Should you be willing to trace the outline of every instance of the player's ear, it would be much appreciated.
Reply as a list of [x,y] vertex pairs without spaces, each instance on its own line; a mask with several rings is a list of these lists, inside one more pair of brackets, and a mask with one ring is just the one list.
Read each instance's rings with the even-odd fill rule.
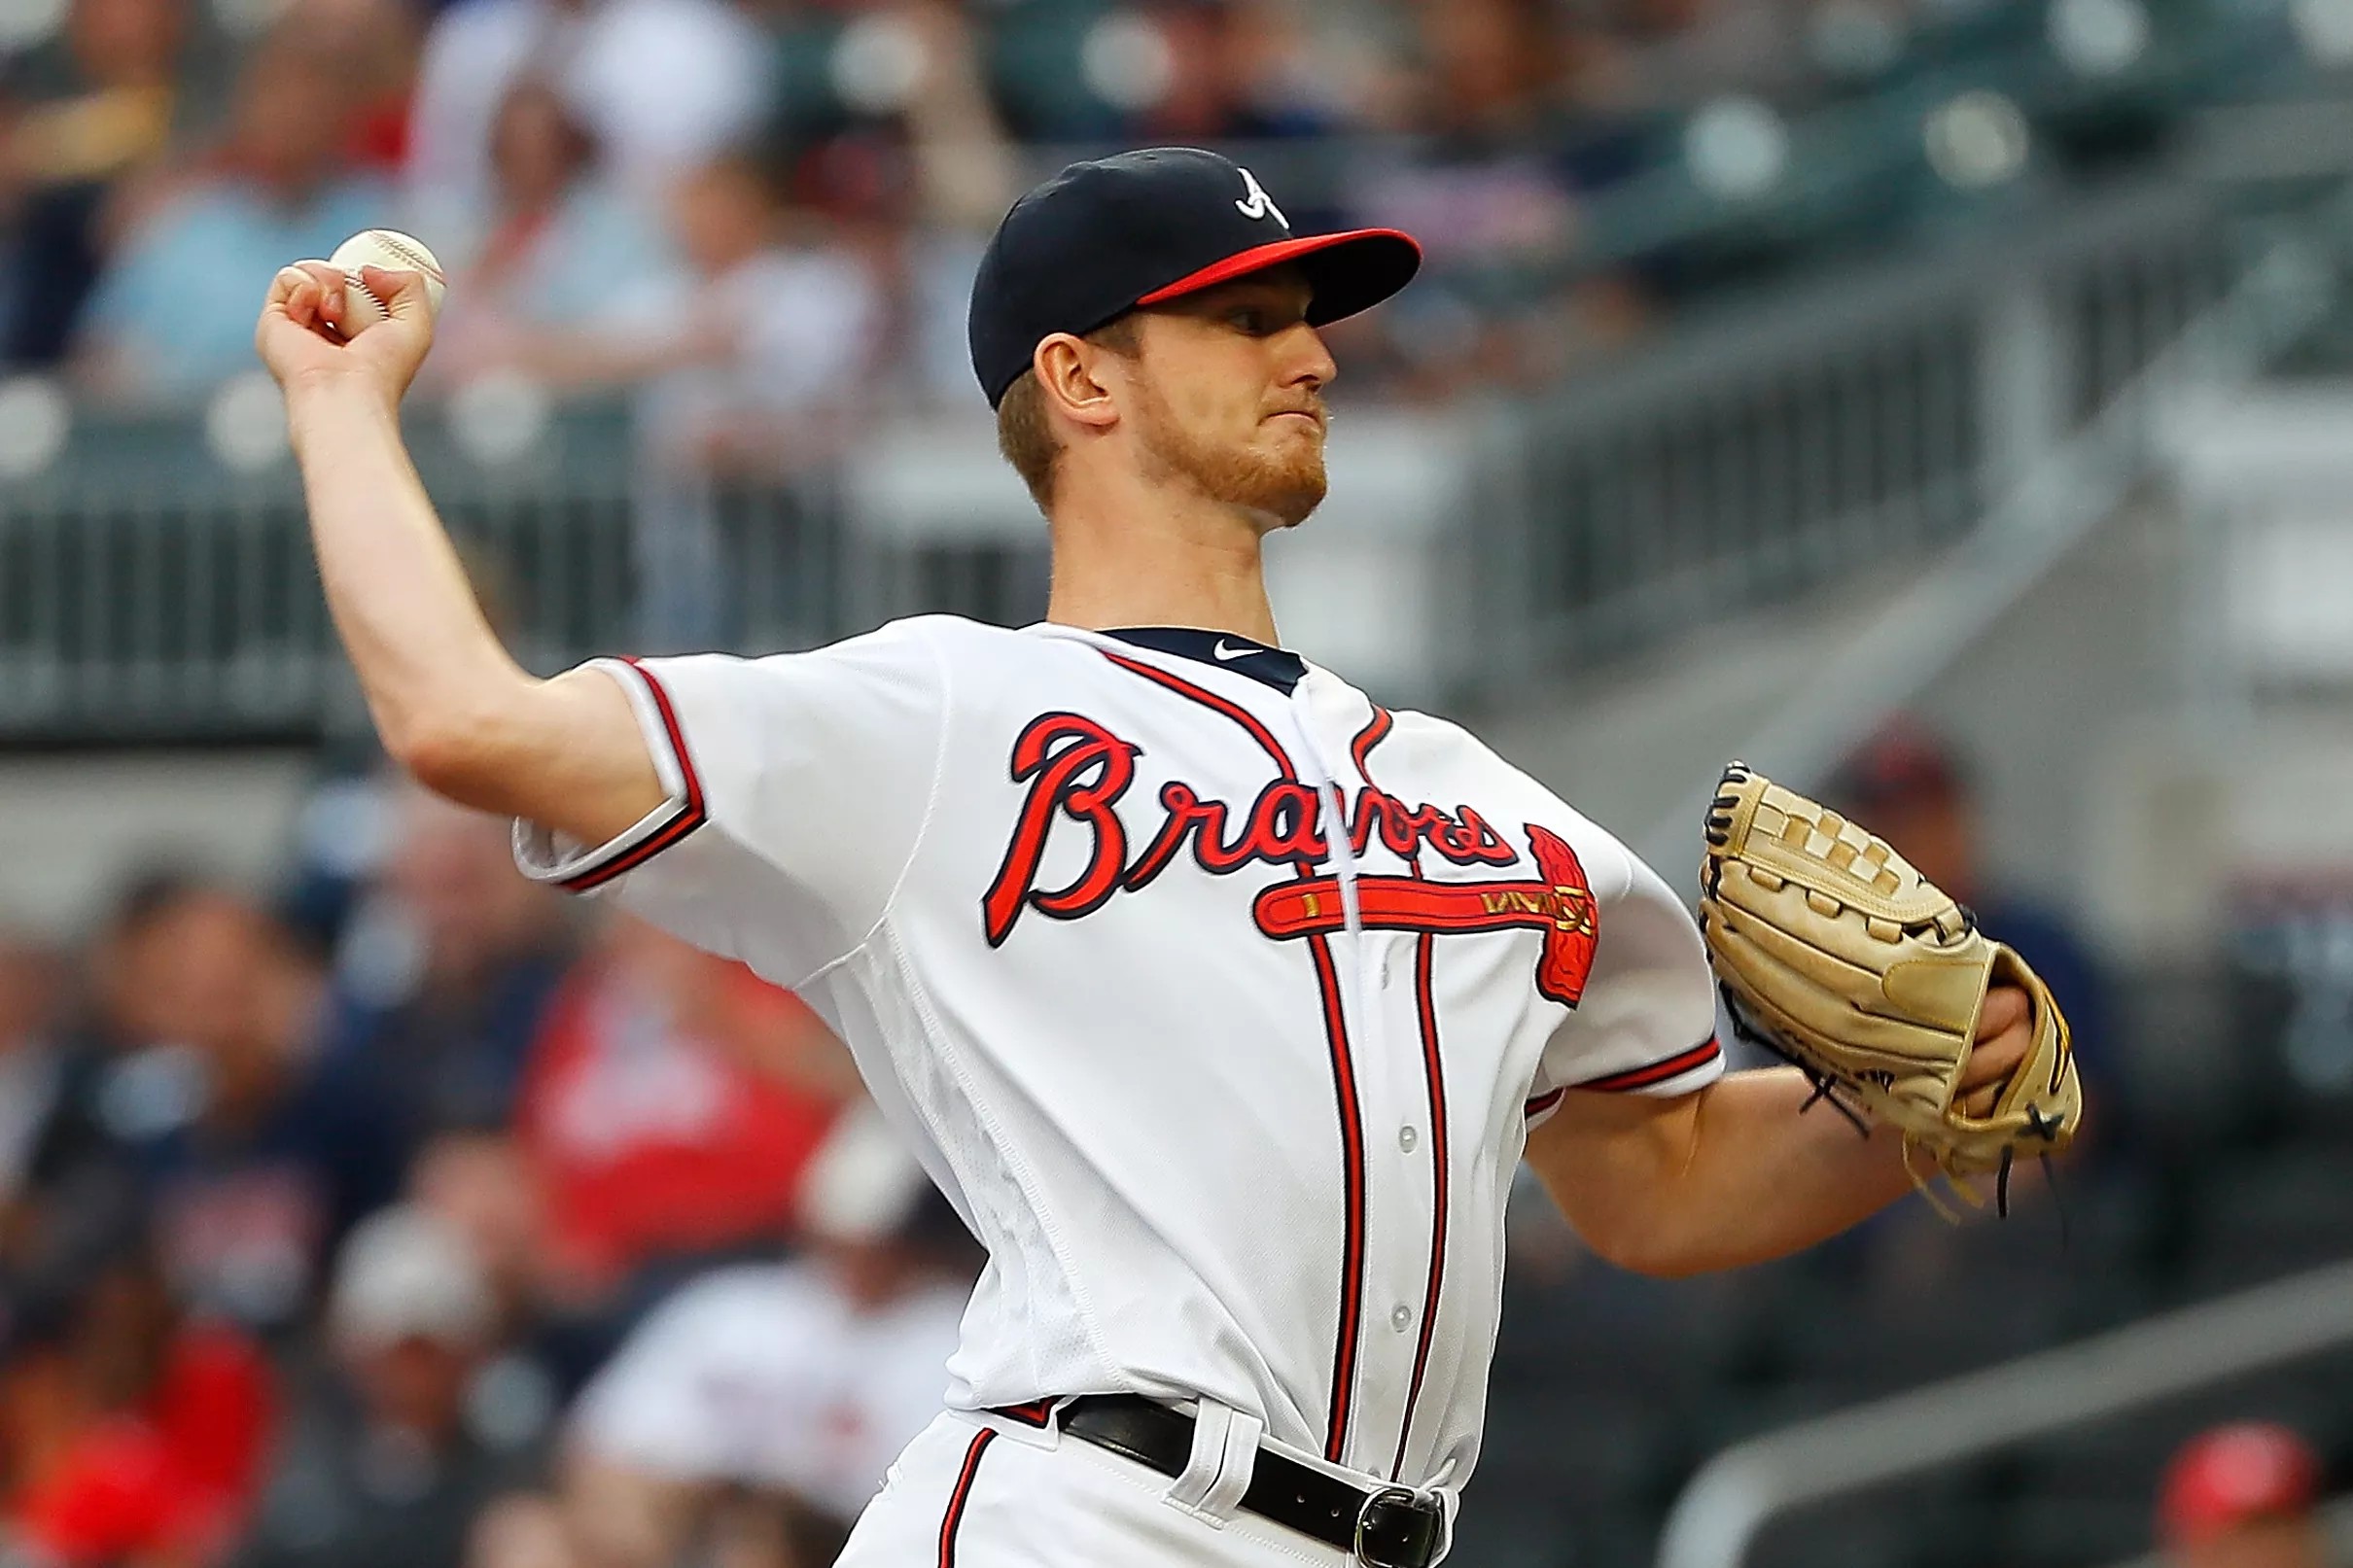
[[1046,403],[1071,422],[1104,430],[1116,423],[1118,413],[1112,391],[1102,371],[1108,355],[1104,349],[1069,333],[1053,333],[1040,340],[1033,355],[1033,369]]

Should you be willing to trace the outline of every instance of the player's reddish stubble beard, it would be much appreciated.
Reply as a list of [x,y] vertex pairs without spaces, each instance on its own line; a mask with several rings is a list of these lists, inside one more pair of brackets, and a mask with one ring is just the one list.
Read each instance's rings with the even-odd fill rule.
[[1329,417],[1319,387],[1303,381],[1268,388],[1254,406],[1255,418],[1247,436],[1238,437],[1226,428],[1233,381],[1196,369],[1191,397],[1173,397],[1156,369],[1148,337],[1123,400],[1122,418],[1131,425],[1141,474],[1151,484],[1179,486],[1251,517],[1264,530],[1297,526],[1318,506],[1328,489],[1323,447]]

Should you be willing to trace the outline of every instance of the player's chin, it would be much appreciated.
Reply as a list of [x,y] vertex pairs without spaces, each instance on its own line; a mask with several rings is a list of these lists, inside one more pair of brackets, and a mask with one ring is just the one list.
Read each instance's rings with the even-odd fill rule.
[[1258,508],[1279,528],[1294,527],[1306,520],[1324,500],[1327,486],[1323,466],[1319,456],[1312,466],[1302,465],[1288,471],[1270,473],[1261,489]]

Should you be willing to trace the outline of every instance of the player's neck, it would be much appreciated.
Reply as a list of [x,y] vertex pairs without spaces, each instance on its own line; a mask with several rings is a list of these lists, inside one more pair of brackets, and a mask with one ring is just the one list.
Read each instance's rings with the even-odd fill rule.
[[1077,497],[1056,507],[1052,522],[1054,559],[1047,620],[1097,630],[1140,626],[1176,626],[1230,633],[1273,645],[1280,643],[1264,582],[1260,531],[1247,519],[1212,504],[1178,505],[1156,495],[1114,506],[1090,505]]

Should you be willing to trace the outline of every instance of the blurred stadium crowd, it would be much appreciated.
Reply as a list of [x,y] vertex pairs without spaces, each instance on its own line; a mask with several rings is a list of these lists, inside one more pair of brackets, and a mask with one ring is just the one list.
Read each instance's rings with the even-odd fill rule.
[[12,1562],[541,1568],[721,1561],[757,1568],[825,1562],[896,1449],[934,1414],[976,1256],[958,1220],[866,1109],[839,1045],[792,996],[630,921],[585,922],[511,869],[505,826],[399,785],[343,784],[319,809],[376,852],[355,863],[348,844],[274,903],[166,869],[137,881],[89,948],[71,959],[20,941],[0,950],[0,1469]]
[[[713,0],[294,0],[282,7],[198,0],[69,0],[52,34],[16,56],[0,130],[0,195],[15,241],[6,289],[6,359],[21,366],[70,365],[88,386],[123,400],[186,397],[247,367],[254,279],[374,223],[397,223],[428,238],[451,269],[457,303],[434,373],[451,382],[518,364],[565,388],[631,383],[700,366],[702,386],[681,390],[675,439],[713,457],[773,463],[782,423],[795,450],[872,399],[963,397],[963,288],[980,242],[1018,188],[1021,144],[1312,141],[1335,133],[1424,133],[1436,147],[1355,170],[1327,192],[1359,215],[1404,222],[1463,256],[1532,261],[1573,245],[1577,190],[1624,171],[1644,113],[1735,81],[1777,82],[1800,69],[1798,18],[1769,8],[1643,0],[1575,18],[1529,0],[1325,6],[1195,0],[1127,9],[1057,0],[964,8],[934,1],[758,6]],[[1443,378],[1530,352],[1511,334],[1436,319],[1399,324],[1384,357],[1393,374]],[[1614,334],[1640,312],[1609,290],[1557,304],[1555,328]]]
[[[1244,148],[1303,226],[1344,219],[1407,226],[1431,248],[1430,281],[1352,335],[1350,378],[1416,394],[1537,381],[1633,335],[1724,259],[1693,254],[1617,258],[1587,232],[1592,202],[1667,164],[1684,163],[1728,198],[1764,190],[1790,159],[1784,116],[1899,84],[1958,44],[2021,33],[2046,56],[2034,8],[1995,0],[7,0],[0,20],[0,363],[66,370],[103,401],[183,401],[249,367],[252,303],[277,264],[381,223],[419,233],[450,267],[455,305],[432,372],[444,386],[513,368],[564,391],[663,383],[659,442],[667,452],[743,469],[805,461],[864,407],[967,397],[961,321],[968,268],[1009,197],[1067,152],[1165,141]],[[2137,0],[2070,0],[2093,16],[2054,34],[2061,48],[2108,50],[2087,77],[2130,63],[2153,25]],[[1954,168],[1961,185],[1998,179],[2007,122],[1996,116]],[[1858,221],[1894,226],[1905,202],[1881,195]]]

